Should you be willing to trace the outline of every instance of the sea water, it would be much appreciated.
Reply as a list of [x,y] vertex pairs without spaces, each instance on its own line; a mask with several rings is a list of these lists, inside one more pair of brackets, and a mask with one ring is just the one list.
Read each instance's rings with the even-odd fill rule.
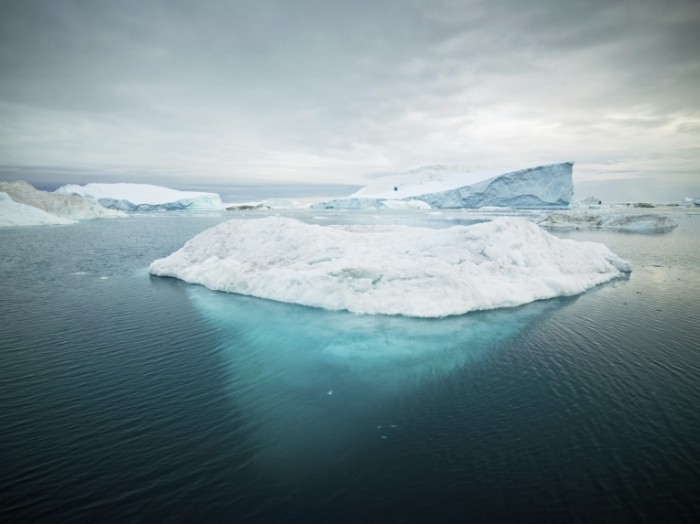
[[[671,212],[680,227],[662,236],[590,231],[559,232],[558,236],[603,242],[633,265],[632,274],[577,296],[443,319],[352,315],[222,293],[147,274],[148,263],[179,248],[188,238],[232,215],[138,215],[127,219],[86,222],[70,226],[0,229],[0,493],[1,521],[52,522],[99,521],[401,522],[690,521],[700,510],[700,216],[679,208]],[[314,223],[386,222],[442,227],[484,219],[470,213],[326,213],[298,211],[295,216]],[[263,213],[247,213],[239,217],[253,220]]]

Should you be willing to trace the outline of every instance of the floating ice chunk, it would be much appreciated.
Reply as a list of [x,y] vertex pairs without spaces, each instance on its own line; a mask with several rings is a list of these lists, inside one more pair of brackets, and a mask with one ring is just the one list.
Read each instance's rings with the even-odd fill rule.
[[605,229],[646,233],[655,233],[666,232],[678,226],[671,218],[660,214],[628,214],[609,212],[596,213],[592,212],[569,212],[567,213],[556,213],[548,216],[539,224],[543,227],[555,229]]
[[385,200],[381,202],[384,207],[389,209],[400,210],[406,210],[410,209],[417,210],[424,210],[431,209],[431,206],[427,203],[421,200],[411,199],[407,200]]
[[274,198],[276,199],[268,199],[259,201],[241,202],[227,203],[223,204],[226,210],[233,211],[262,210],[277,209],[302,209],[308,207],[308,206],[297,201],[290,199]]
[[535,300],[577,294],[629,271],[631,267],[602,244],[559,239],[524,219],[500,218],[488,223],[439,229],[398,226],[357,225],[331,226],[310,225],[290,218],[269,217],[261,220],[231,220],[200,233],[168,257],[154,261],[148,269],[153,275],[173,277],[213,289],[334,310],[347,310],[355,313],[437,317],[463,314],[469,311],[518,306]]

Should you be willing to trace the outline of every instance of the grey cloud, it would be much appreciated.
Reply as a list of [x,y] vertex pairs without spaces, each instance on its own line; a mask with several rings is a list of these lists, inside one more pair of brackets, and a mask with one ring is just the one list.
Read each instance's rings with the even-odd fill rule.
[[[415,167],[418,163],[458,162],[474,164],[537,159],[592,161],[612,154],[628,156],[636,149],[648,149],[665,125],[684,131],[700,113],[696,90],[700,82],[699,33],[700,9],[694,1],[653,2],[649,1],[592,2],[494,0],[490,1],[206,1],[85,2],[21,0],[4,2],[0,30],[0,148],[5,163],[116,167],[197,177],[341,181],[376,173]],[[688,144],[665,142],[665,156]]]

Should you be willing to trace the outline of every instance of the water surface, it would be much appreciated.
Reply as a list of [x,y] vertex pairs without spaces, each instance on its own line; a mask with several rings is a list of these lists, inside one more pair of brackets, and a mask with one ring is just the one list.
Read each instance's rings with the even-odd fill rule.
[[[220,293],[147,274],[148,263],[175,250],[196,233],[223,220],[227,216],[146,216],[57,227],[0,229],[0,406],[0,454],[2,458],[0,520],[29,522],[193,520],[383,522],[691,521],[700,510],[700,307],[696,304],[700,285],[700,216],[675,210],[679,227],[664,236],[580,231],[557,233],[574,239],[601,241],[633,264],[632,274],[576,297],[539,302],[519,308],[428,320],[350,315]],[[299,213],[304,219],[318,223],[374,221],[405,222],[441,227],[484,219],[470,214]]]

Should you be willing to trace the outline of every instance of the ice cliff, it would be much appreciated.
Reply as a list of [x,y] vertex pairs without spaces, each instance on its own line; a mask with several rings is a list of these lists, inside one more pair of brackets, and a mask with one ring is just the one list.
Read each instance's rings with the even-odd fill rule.
[[164,187],[146,184],[116,183],[89,183],[84,185],[69,184],[58,188],[55,192],[65,194],[73,194],[96,201],[106,208],[117,209],[125,211],[189,210],[224,209],[219,195],[215,193],[188,191],[181,191]]
[[391,207],[385,201],[420,201],[434,208],[479,208],[489,206],[520,208],[567,207],[573,194],[572,163],[567,162],[513,171],[502,174],[491,171],[471,171],[461,166],[429,166],[400,175],[382,177],[349,197],[315,204],[314,208],[348,209],[379,208]]
[[437,317],[463,314],[472,311],[516,306],[537,300],[579,293],[631,270],[630,266],[602,244],[559,239],[532,223],[522,219],[500,218],[488,223],[439,229],[392,225],[310,225],[291,218],[270,217],[256,220],[231,220],[198,234],[170,256],[153,262],[149,269],[153,275],[173,277],[213,289],[334,310],[347,310],[355,313]]

